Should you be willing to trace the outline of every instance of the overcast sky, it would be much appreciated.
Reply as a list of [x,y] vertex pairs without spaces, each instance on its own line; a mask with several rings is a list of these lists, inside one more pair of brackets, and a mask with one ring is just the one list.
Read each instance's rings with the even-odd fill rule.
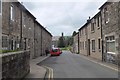
[[95,0],[86,0],[88,1],[84,0],[59,0],[61,1],[55,0],[26,0],[28,1],[24,0],[19,0],[22,1],[23,1],[23,3],[28,10],[36,17],[40,24],[41,24],[54,36],[60,36],[63,31],[64,33],[64,35],[67,36],[72,35],[73,31],[78,31],[78,30],[81,26],[85,24],[89,16],[93,17],[99,10],[98,10],[101,5],[105,2],[107,1],[105,0],[99,0],[101,1]]

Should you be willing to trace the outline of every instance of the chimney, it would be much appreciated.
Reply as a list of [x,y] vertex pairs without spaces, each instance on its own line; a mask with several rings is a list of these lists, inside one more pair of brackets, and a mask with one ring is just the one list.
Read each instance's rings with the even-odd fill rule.
[[64,35],[62,31],[62,33],[62,38]]
[[87,21],[88,23],[90,20],[90,15],[89,18]]

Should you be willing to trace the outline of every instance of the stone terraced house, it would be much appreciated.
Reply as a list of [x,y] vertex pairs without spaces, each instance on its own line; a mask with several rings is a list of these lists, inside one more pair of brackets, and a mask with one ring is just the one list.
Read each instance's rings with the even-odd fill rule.
[[29,50],[30,52],[30,56],[31,60],[33,58],[39,57],[37,56],[45,55],[45,49],[51,50],[49,49],[51,49],[52,41],[52,37],[51,33],[50,33],[41,25],[40,24],[32,14],[25,8],[23,4],[17,1],[15,2],[2,2],[2,49],[5,50]]
[[[95,16],[88,20],[87,21],[79,30],[79,50],[80,54],[86,55],[103,61],[111,61],[111,59],[112,59],[114,63],[115,62],[120,58],[117,58],[120,52],[119,53],[120,49],[120,2],[106,2],[98,9],[100,10]],[[111,55],[113,57],[111,58],[110,58]]]

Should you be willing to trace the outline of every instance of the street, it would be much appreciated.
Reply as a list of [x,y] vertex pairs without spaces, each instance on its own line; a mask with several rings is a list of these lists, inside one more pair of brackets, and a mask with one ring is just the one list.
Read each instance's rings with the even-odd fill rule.
[[63,51],[63,53],[59,56],[54,56],[50,57],[44,61],[39,64],[41,66],[45,66],[50,68],[53,69],[53,78],[118,78],[118,72],[109,68],[102,66],[96,63],[94,63],[82,57],[81,55],[77,54],[72,54],[71,52],[67,51]]

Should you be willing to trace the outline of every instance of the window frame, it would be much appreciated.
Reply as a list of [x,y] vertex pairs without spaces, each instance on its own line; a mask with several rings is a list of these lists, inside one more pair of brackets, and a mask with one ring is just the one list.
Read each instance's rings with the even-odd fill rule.
[[14,7],[12,3],[10,6],[10,20],[13,21],[14,21],[14,20],[15,14],[14,16],[15,12],[14,14]]

